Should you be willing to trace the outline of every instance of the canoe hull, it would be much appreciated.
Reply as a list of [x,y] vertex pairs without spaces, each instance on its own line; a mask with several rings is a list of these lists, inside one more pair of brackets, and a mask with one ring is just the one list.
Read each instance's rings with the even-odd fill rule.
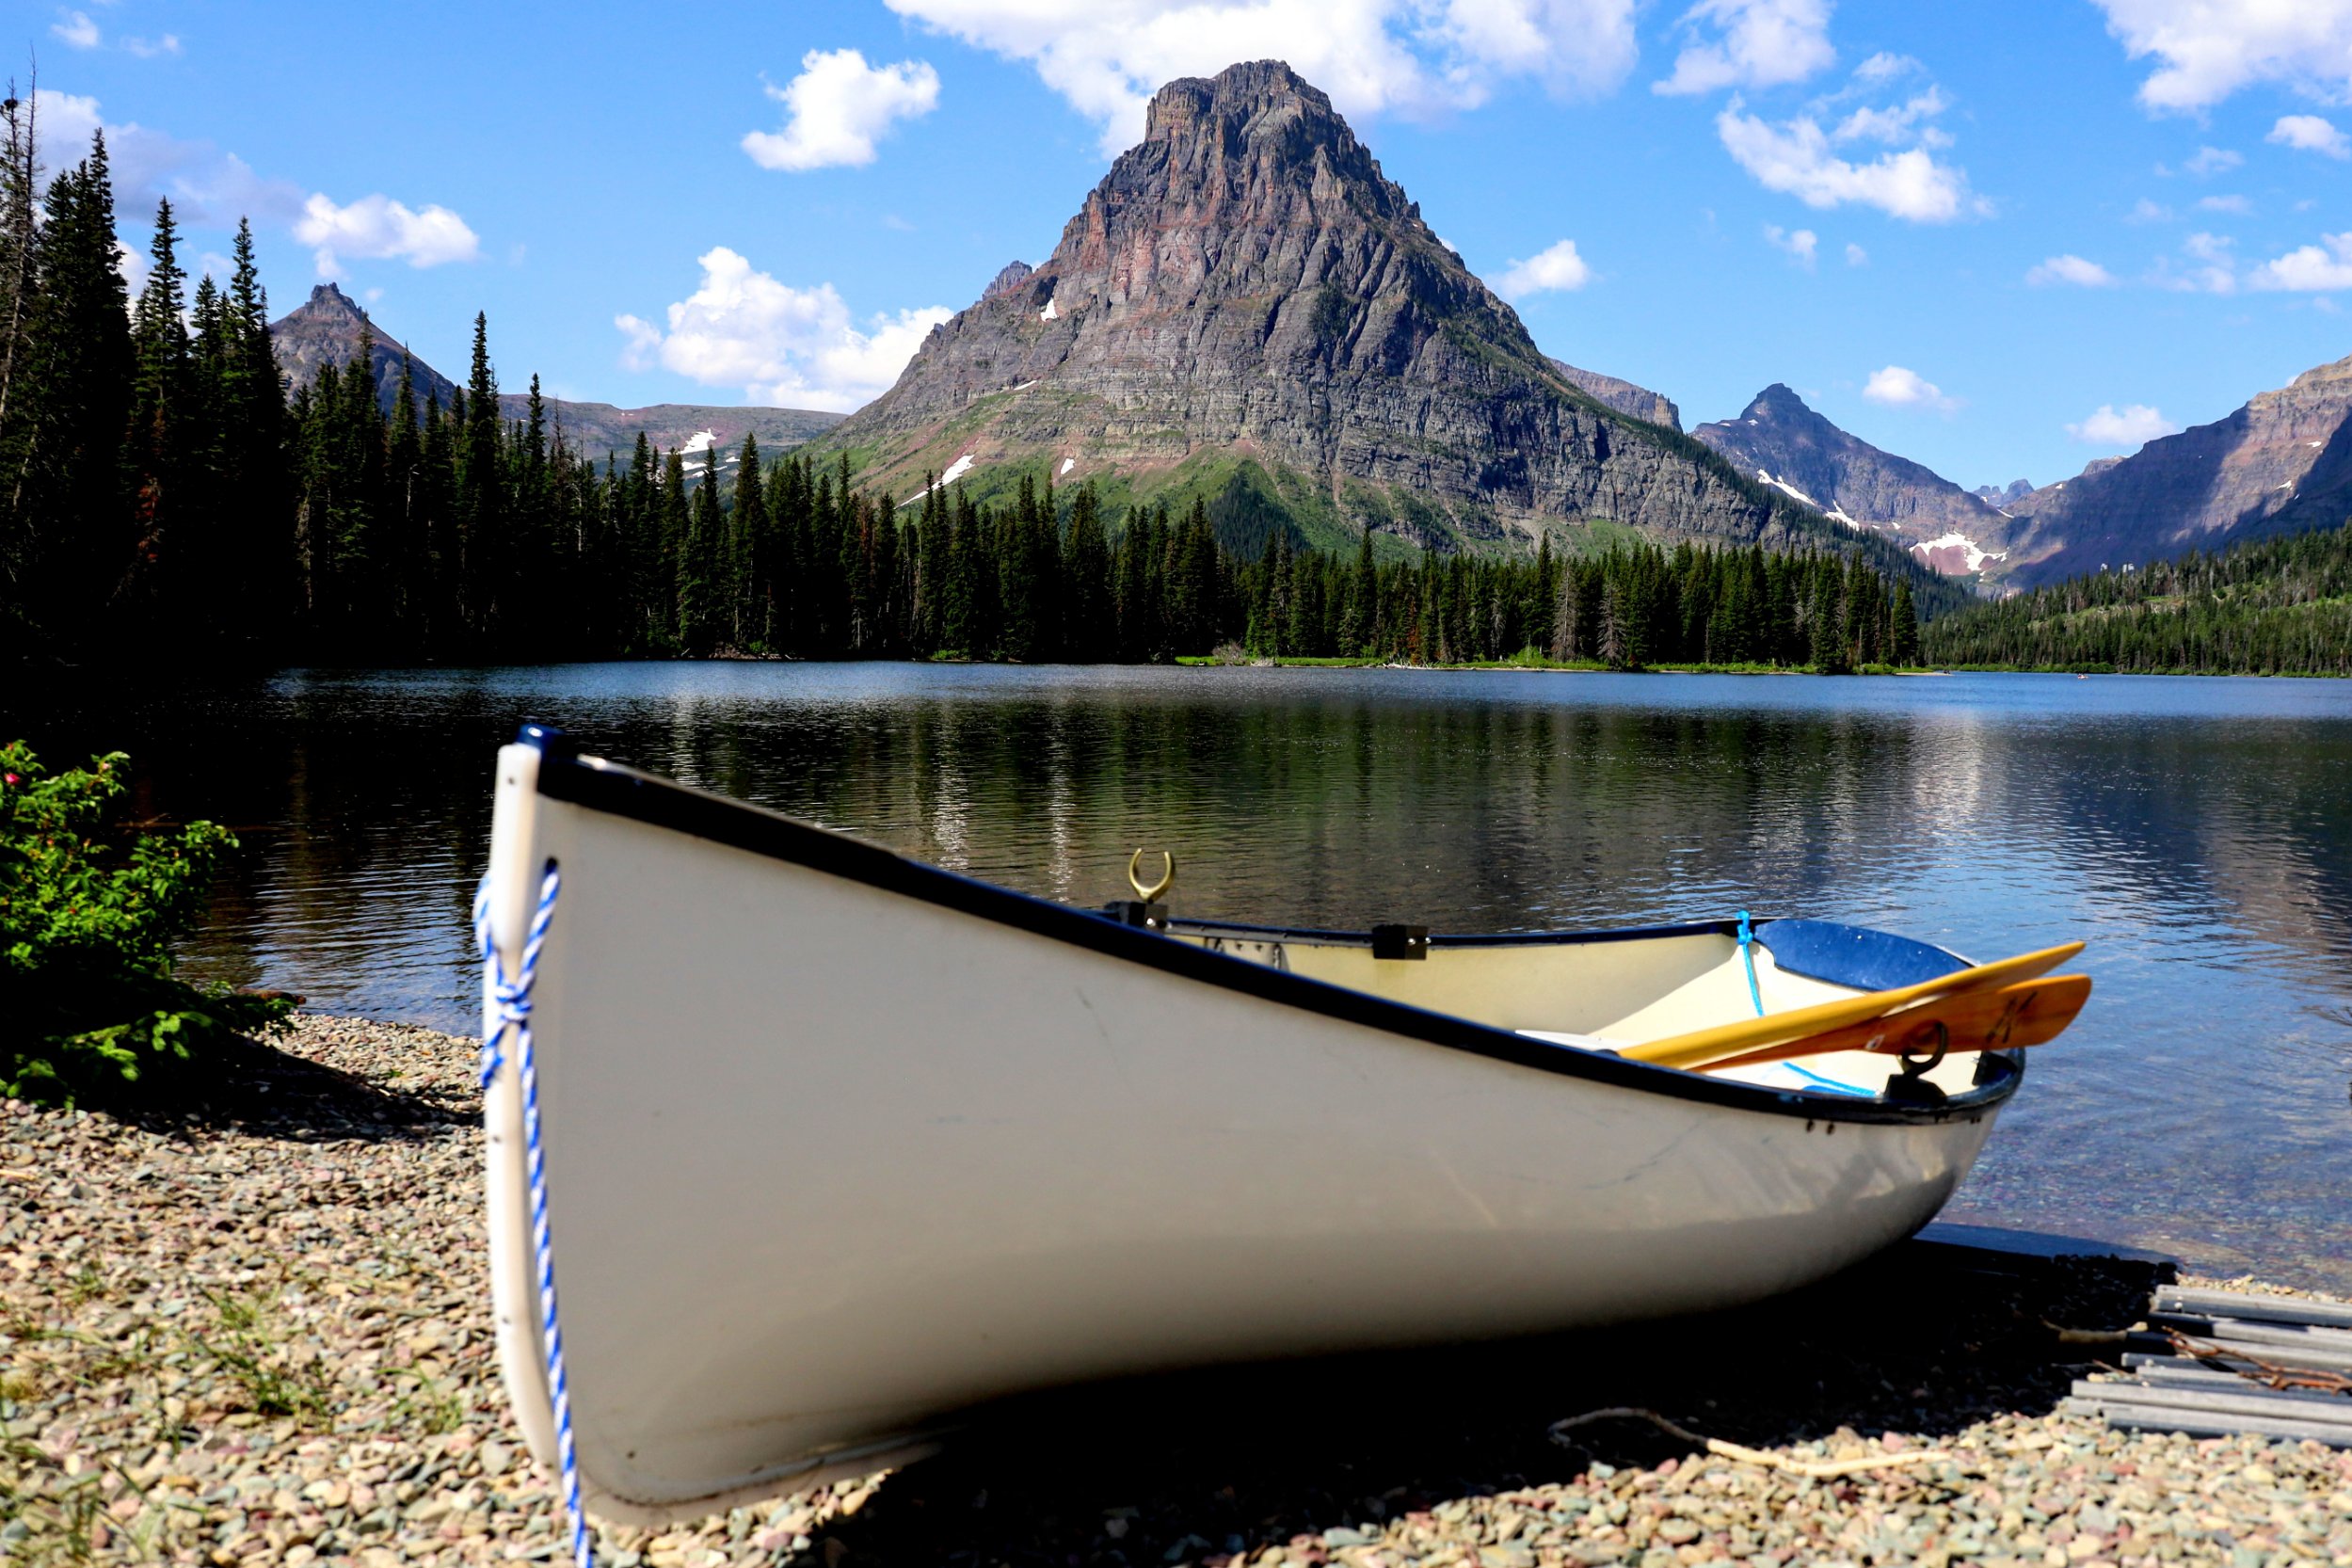
[[[494,928],[507,946],[547,858],[563,865],[563,895],[538,971],[536,1022],[552,1224],[579,1454],[593,1511],[631,1521],[684,1517],[903,1454],[954,1411],[1022,1390],[1186,1366],[1523,1334],[1727,1306],[1817,1280],[1911,1233],[1933,1216],[1976,1159],[1999,1101],[1915,1117],[1828,1107],[1812,1116],[1764,1092],[1662,1092],[1692,1076],[1610,1063],[1615,1080],[1562,1071],[1541,1046],[1518,1059],[1404,1033],[1335,992],[1308,1007],[1236,961],[1125,930],[1106,946],[973,914],[892,888],[547,792],[534,747],[503,751],[493,853]],[[505,1372],[535,1452],[552,1455],[513,1074],[489,1094],[492,1261]]]

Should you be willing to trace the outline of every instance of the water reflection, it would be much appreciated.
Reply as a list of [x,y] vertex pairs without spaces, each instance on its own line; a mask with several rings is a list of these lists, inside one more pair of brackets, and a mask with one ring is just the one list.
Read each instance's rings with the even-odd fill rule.
[[2352,1002],[2343,972],[2352,916],[2352,684],[1999,677],[1844,681],[1402,672],[1045,670],[888,666],[619,665],[469,672],[297,672],[265,683],[126,696],[103,690],[40,694],[5,720],[53,753],[116,744],[136,751],[148,810],[230,822],[248,845],[221,888],[197,962],[215,975],[306,990],[319,1006],[469,1027],[465,911],[486,837],[489,754],[525,714],[564,724],[593,749],[1048,896],[1092,904],[1119,894],[1134,846],[1173,849],[1183,870],[1174,901],[1188,913],[1323,925],[1406,920],[1454,930],[1623,924],[1753,909],[1882,923],[1985,956],[2085,936],[2099,991],[2082,1024],[2043,1058],[1955,1215],[2094,1232],[2312,1281],[2347,1285],[2342,1206],[2352,1174]]

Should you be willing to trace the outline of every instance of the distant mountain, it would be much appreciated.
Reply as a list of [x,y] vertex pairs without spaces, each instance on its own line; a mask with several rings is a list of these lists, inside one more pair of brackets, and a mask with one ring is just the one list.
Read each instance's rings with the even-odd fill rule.
[[[308,301],[270,325],[272,346],[281,373],[290,386],[304,386],[315,379],[321,368],[332,364],[340,374],[357,360],[363,333],[371,325],[365,312],[330,281],[313,286]],[[388,410],[394,400],[406,347],[378,328],[375,328],[371,359],[380,400]],[[418,407],[423,408],[429,394],[438,394],[443,408],[449,407],[455,385],[419,358],[409,357]]]
[[1836,526],[1755,483],[1673,428],[1671,404],[1642,392],[1639,420],[1588,390],[1538,350],[1516,314],[1442,244],[1322,93],[1275,60],[1167,84],[1150,103],[1145,133],[1084,199],[1051,255],[1026,274],[1007,269],[977,302],[930,333],[892,388],[820,440],[821,450],[845,450],[902,499],[942,473],[978,500],[1001,495],[1022,475],[1095,481],[1113,520],[1137,504],[1203,500],[1228,540],[1286,529],[1318,547],[1347,547],[1368,529],[1432,547],[1496,547],[1548,532],[1572,544],[1615,523],[1660,539],[1806,541],[1842,536]]
[[2352,356],[2305,372],[2285,388],[2262,393],[2222,420],[2150,441],[2130,456],[2099,460],[2072,479],[2045,487],[2008,507],[2022,520],[2014,546],[2016,580],[2033,584],[2105,568],[2117,569],[2268,536],[2340,526],[2352,513]]
[[[635,409],[549,398],[543,401],[550,426],[560,427],[574,449],[597,457],[611,450],[626,456],[641,430],[657,448],[696,452],[713,446],[729,453],[748,430],[770,454],[803,443],[840,421],[841,415],[820,410],[664,404]],[[364,331],[375,331],[371,359],[380,404],[389,411],[395,400],[405,346],[371,324],[364,311],[331,282],[316,285],[307,301],[271,325],[272,344],[282,375],[295,386],[309,384],[326,364],[346,372],[357,360]],[[421,358],[409,355],[408,364],[421,411],[430,394],[449,408],[456,385]],[[528,394],[505,392],[499,400],[502,414],[512,420],[527,416]]]
[[2009,507],[2032,493],[2036,488],[2030,481],[2022,478],[2013,481],[2006,487],[1985,486],[1976,487],[1970,492],[1996,508]]
[[1602,403],[1632,417],[1678,431],[1682,430],[1678,408],[1668,397],[1620,378],[1571,365],[1553,357],[1546,361],[1564,378]]
[[1736,419],[1699,425],[1691,434],[1752,474],[1858,532],[1880,534],[1897,542],[1917,559],[1950,576],[1998,569],[2015,524],[1993,504],[1917,463],[1885,452],[1845,431],[1808,407],[1793,390],[1776,383],[1761,392]]

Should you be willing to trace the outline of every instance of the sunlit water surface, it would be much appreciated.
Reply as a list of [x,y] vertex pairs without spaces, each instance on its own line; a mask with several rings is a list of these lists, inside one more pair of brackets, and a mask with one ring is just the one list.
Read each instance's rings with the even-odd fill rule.
[[1132,846],[1174,849],[1183,914],[1339,927],[1404,920],[1446,931],[1590,927],[1720,916],[1740,907],[1883,925],[1983,958],[2084,937],[2097,994],[2076,1028],[2043,1052],[1947,1218],[2074,1232],[2174,1251],[2209,1268],[2352,1288],[2352,683],[2004,676],[1846,680],[1321,670],[1167,670],[713,664],[295,673],[248,684],[142,692],[36,692],[0,700],[0,721],[56,756],[104,745],[132,751],[150,814],[227,822],[245,840],[191,956],[198,973],[302,990],[313,1008],[474,1028],[465,909],[485,852],[492,751],[525,715],[561,724],[591,750],[876,840],[910,854],[1042,895],[1091,905],[1120,893]]

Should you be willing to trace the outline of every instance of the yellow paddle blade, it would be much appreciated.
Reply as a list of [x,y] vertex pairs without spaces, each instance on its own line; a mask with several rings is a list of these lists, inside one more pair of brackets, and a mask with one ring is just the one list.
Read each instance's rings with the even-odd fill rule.
[[1816,1005],[1738,1021],[1619,1048],[1622,1056],[1670,1066],[1696,1069],[1725,1058],[1870,1019],[1929,998],[2015,983],[2042,975],[2083,951],[2084,944],[2078,941],[1956,971],[1910,986],[1842,998]]
[[2092,988],[2088,976],[2049,976],[1998,987],[1980,988],[1920,1003],[1871,1019],[1707,1064],[1707,1072],[1841,1051],[1866,1051],[1900,1055],[1927,1055],[1936,1050],[1940,1034],[1947,1053],[1962,1053],[2041,1045],[2062,1032],[2079,1013]]

